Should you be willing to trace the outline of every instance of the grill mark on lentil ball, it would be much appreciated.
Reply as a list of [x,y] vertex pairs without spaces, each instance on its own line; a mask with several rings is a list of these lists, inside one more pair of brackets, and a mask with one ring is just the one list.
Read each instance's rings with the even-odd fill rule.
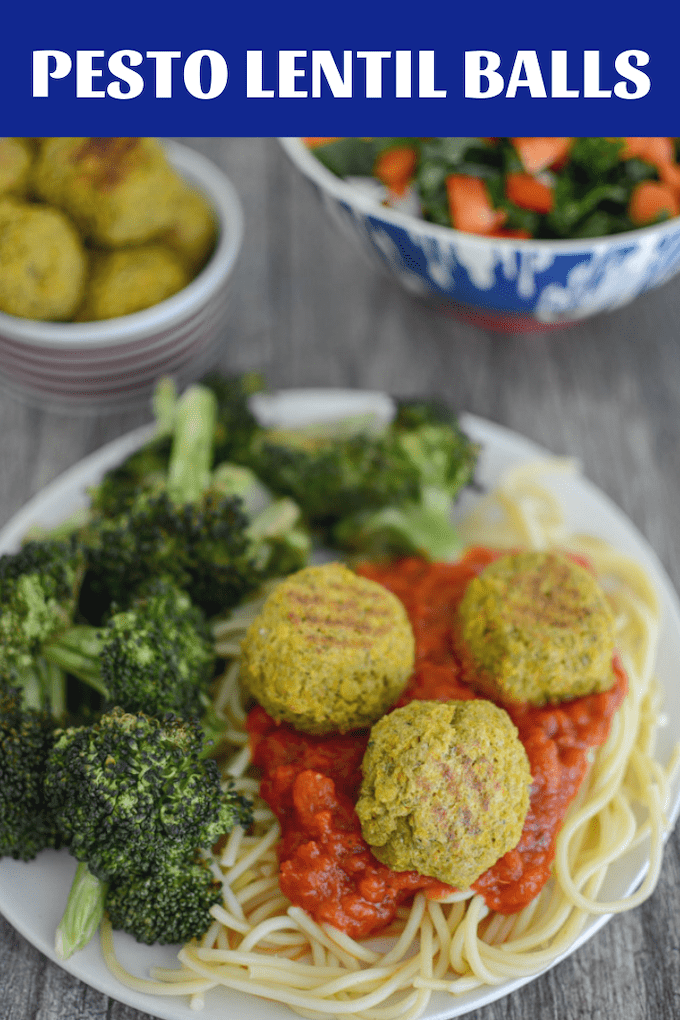
[[[573,627],[575,619],[580,622],[592,615],[593,606],[579,604],[579,592],[573,581],[568,565],[560,563],[553,556],[547,558],[540,570],[521,579],[517,586],[518,593],[525,596],[524,604],[518,607],[525,617],[538,623],[567,628]],[[543,591],[543,585],[546,578],[552,580],[549,591]]]
[[[392,616],[380,605],[375,605],[379,598],[379,594],[362,590],[360,600],[355,596],[351,586],[332,583],[328,586],[338,597],[332,600],[324,599],[320,593],[304,591],[299,588],[291,588],[288,594],[289,601],[304,607],[314,607],[325,603],[323,612],[298,614],[294,612],[288,612],[288,619],[296,626],[329,628],[340,631],[346,629],[356,636],[354,640],[342,637],[338,634],[322,634],[311,632],[306,637],[311,646],[328,648],[332,645],[358,649],[370,648],[370,637],[378,637],[388,633],[392,625]],[[357,640],[360,634],[367,640]],[[366,605],[366,600],[375,604]]]
[[[460,792],[460,780],[462,780],[463,789],[472,789],[477,796],[484,811],[489,811],[489,802],[488,791],[485,784],[477,773],[474,767],[475,762],[464,752],[458,747],[456,751],[456,761],[459,767],[458,775],[451,769],[446,762],[441,762],[441,770],[450,788],[456,792]],[[488,763],[488,759],[481,756],[477,761]]]
[[[360,622],[360,617],[341,617],[323,616],[320,615],[316,616],[306,616],[301,621],[306,624],[329,626],[341,628],[345,628],[362,633],[371,634],[383,634],[388,632],[392,627],[387,623],[381,626],[377,626],[366,622]],[[289,614],[290,618],[296,614]]]

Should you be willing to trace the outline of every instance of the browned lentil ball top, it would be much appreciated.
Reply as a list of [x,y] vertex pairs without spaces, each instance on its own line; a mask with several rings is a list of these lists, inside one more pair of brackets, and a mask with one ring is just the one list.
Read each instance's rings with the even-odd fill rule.
[[352,730],[370,725],[397,700],[413,668],[415,651],[414,638],[406,612],[398,599],[377,583],[361,577],[339,563],[305,568],[283,581],[270,596],[257,620],[250,626],[242,647],[242,680],[247,690],[277,721],[286,721],[304,731],[315,733]]
[[614,620],[605,595],[593,573],[564,555],[538,552],[522,552],[504,556],[493,562],[471,581],[459,606],[454,639],[458,653],[463,661],[465,676],[473,686],[499,700],[510,703],[528,702],[535,705],[554,703],[609,689],[613,685]]

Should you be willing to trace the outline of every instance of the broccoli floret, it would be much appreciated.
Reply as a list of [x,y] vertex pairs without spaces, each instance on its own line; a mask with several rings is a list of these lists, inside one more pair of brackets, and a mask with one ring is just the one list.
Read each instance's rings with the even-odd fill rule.
[[[204,744],[202,729],[196,720],[183,721],[169,714],[161,720],[141,714],[132,715],[117,707],[90,726],[62,730],[47,760],[45,787],[47,802],[72,854],[80,861],[62,921],[56,933],[56,949],[63,958],[88,942],[98,924],[109,884],[114,890],[162,870],[164,874],[190,872],[198,851],[209,847],[236,824],[249,825],[252,819],[252,804],[229,785],[223,790],[216,762],[203,758]],[[195,920],[198,900],[188,897],[186,913]],[[138,916],[139,938],[150,932]],[[141,908],[142,890],[131,891]],[[163,923],[167,932],[170,921],[168,916]]]
[[258,373],[247,373],[241,376],[225,377],[215,371],[205,376],[201,383],[212,391],[217,401],[217,413],[215,431],[215,458],[217,463],[233,460],[236,455],[249,447],[252,438],[259,429],[258,423],[251,411],[248,402],[251,395],[264,389],[264,381]]
[[116,707],[91,726],[73,728],[62,731],[47,760],[45,787],[48,803],[74,857],[87,863],[91,872],[103,882],[192,856],[197,848],[209,847],[238,822],[249,825],[250,804],[230,789],[223,793],[216,763],[202,757],[205,737],[198,722],[167,715],[161,720],[141,714],[129,714]]
[[230,463],[222,463],[214,470],[212,482],[213,487],[226,495],[236,496],[242,500],[244,511],[249,519],[247,534],[251,544],[250,552],[262,579],[285,575],[306,566],[311,550],[311,537],[307,528],[302,524],[300,508],[293,500],[287,497],[275,499],[272,493],[257,477],[252,470],[244,466]]
[[390,559],[408,554],[418,555],[436,561],[444,562],[456,560],[462,551],[462,544],[457,531],[451,521],[451,501],[448,496],[432,492],[426,492],[419,502],[411,501],[399,506],[389,506],[377,511],[348,517],[339,521],[333,532],[333,540],[336,545],[375,560]]
[[463,487],[472,481],[479,448],[460,429],[456,415],[444,404],[437,401],[403,400],[397,402],[397,412],[390,430],[394,442],[399,445],[417,476],[417,486],[419,495],[427,488],[433,488],[455,498]]
[[221,901],[222,889],[203,860],[198,858],[187,862],[171,862],[148,873],[111,882],[105,900],[105,908],[113,927],[127,932],[140,942],[148,944],[162,944],[183,943],[204,934],[211,922],[210,908]]
[[192,604],[186,593],[163,581],[154,581],[147,586],[144,594],[135,601],[130,609],[113,615],[103,629],[82,625],[73,627],[43,649],[45,658],[99,690],[110,705],[117,705],[128,711],[159,715],[171,712],[184,717],[201,714],[207,702],[207,689],[214,672],[215,656],[212,635],[202,612]]
[[[165,377],[157,385],[153,400],[156,423],[156,434],[152,440],[106,474],[100,484],[91,491],[91,509],[96,514],[114,516],[127,510],[141,492],[157,492],[165,486],[171,457],[172,433],[176,430],[178,409],[182,402],[178,402],[173,382]],[[234,451],[245,449],[259,426],[248,405],[249,396],[263,388],[263,381],[254,373],[226,378],[217,373],[211,373],[202,380],[202,387],[213,393],[215,412],[211,412],[215,463],[229,460]]]
[[329,428],[281,429],[264,431],[254,439],[249,457],[253,470],[276,492],[290,496],[299,504],[308,520],[318,529],[326,532],[343,514],[375,509],[416,495],[416,480],[402,451],[388,442],[386,435],[361,434],[352,436],[338,436]]
[[175,410],[172,449],[166,476],[157,491],[139,491],[124,511],[114,516],[95,516],[81,535],[89,556],[88,589],[110,603],[125,607],[135,592],[148,578],[164,576],[188,591],[193,601],[209,614],[236,603],[244,593],[260,584],[260,575],[250,551],[251,544],[246,531],[248,522],[240,500],[211,487],[211,477],[216,409],[215,397],[210,390],[195,385],[185,392]]
[[63,541],[28,542],[18,553],[0,556],[0,675],[10,678],[33,668],[34,660],[42,645],[54,635],[68,626],[72,619],[84,568],[83,557],[74,540]]
[[246,533],[248,520],[238,499],[222,496],[210,489],[196,502],[176,505],[166,491],[152,496],[140,495],[125,514],[101,520],[88,530],[90,587],[109,601],[124,606],[149,577],[164,576],[188,592],[192,600],[210,615],[239,601],[243,593],[257,587],[260,582],[260,574],[250,554],[250,542]]
[[127,708],[152,714],[170,711],[183,716],[201,713],[202,701],[214,672],[215,656],[212,635],[201,610],[192,605],[188,595],[162,582],[158,582],[151,586],[148,594],[135,602],[134,607],[111,618],[104,632],[101,656],[101,674],[110,702]]
[[171,439],[177,408],[177,394],[174,380],[168,376],[159,380],[154,391],[152,403],[156,425],[155,435],[148,443],[106,474],[100,483],[90,491],[90,513],[113,516],[124,511],[141,491],[155,491],[162,485],[167,473],[172,443]]
[[333,529],[333,540],[342,547],[354,550],[374,558],[415,553],[436,560],[453,560],[461,553],[461,542],[451,520],[452,503],[462,488],[471,482],[478,450],[461,430],[454,414],[443,404],[433,401],[402,401],[397,403],[397,412],[389,433],[391,443],[400,449],[408,465],[407,471],[416,481],[416,495],[383,508],[343,517]]
[[377,435],[359,422],[360,432],[348,434],[352,421],[297,429],[264,430],[254,437],[247,455],[255,472],[275,491],[285,493],[296,499],[311,524],[319,530],[323,539],[342,547],[376,555],[416,552],[436,558],[450,558],[460,552],[460,543],[450,520],[452,501],[471,479],[478,450],[459,428],[455,415],[443,404],[425,401],[398,401],[395,420]]
[[[89,551],[88,592],[123,607],[128,604],[131,596],[148,577],[166,576],[185,591],[209,616],[234,605],[280,567],[279,547],[287,541],[280,523],[275,534],[270,521],[267,536],[248,531],[251,522],[240,497],[241,483],[212,472],[212,466],[217,405],[213,392],[205,387],[195,386],[186,391],[176,406],[171,454],[165,480],[153,489],[140,491],[129,501],[124,511],[114,516],[96,515],[81,535]],[[288,558],[294,548],[294,567],[302,565],[301,536],[296,532],[291,538]],[[98,613],[88,615],[88,607],[80,605],[89,620],[97,621]],[[294,530],[288,516],[283,519],[288,530]]]
[[26,861],[33,859],[43,848],[60,846],[60,838],[53,814],[45,799],[44,777],[47,758],[55,742],[55,720],[47,712],[23,707],[21,689],[2,683],[0,687],[0,855]]
[[162,486],[167,473],[171,447],[171,437],[163,436],[154,440],[130,456],[121,464],[107,473],[100,484],[91,491],[91,513],[112,517],[127,510],[141,492],[154,492]]

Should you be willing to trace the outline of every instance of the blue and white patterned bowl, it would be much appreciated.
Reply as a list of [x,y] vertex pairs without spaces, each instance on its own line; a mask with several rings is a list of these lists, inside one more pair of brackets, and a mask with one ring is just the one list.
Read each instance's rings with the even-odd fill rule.
[[356,241],[409,292],[417,296],[438,299],[446,307],[479,324],[508,331],[554,328],[626,305],[642,293],[659,286],[680,271],[680,217],[662,224],[608,237],[574,240],[529,240],[480,237],[427,222],[394,209],[384,208],[369,194],[336,177],[310,152],[299,138],[283,138],[279,141],[292,162],[314,185],[326,209],[343,233]]

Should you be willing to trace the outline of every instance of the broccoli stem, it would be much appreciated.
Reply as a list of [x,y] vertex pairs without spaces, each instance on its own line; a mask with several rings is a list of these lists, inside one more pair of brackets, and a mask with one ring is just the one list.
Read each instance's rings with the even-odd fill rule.
[[108,692],[101,678],[99,657],[103,643],[100,630],[85,624],[73,626],[56,640],[43,647],[43,654],[48,663],[52,664],[71,674],[93,688],[105,697],[108,697]]
[[87,945],[95,934],[103,917],[107,885],[92,874],[85,862],[79,862],[69,894],[64,914],[57,928],[55,938],[55,950],[58,957],[63,960],[70,958],[73,954]]
[[48,711],[56,719],[62,718],[66,710],[66,685],[64,672],[58,664],[50,661],[45,657],[41,656],[36,658],[29,668],[17,672],[13,677],[13,681],[22,691],[22,701],[25,707]]
[[173,377],[165,376],[160,379],[156,385],[152,398],[152,407],[157,426],[156,437],[171,434],[173,430],[177,405],[177,390]]
[[43,690],[52,715],[56,718],[62,717],[66,712],[66,680],[64,671],[59,665],[43,659],[37,662],[43,681]]
[[[75,625],[43,649],[45,671],[60,675],[63,686],[64,671],[71,674],[95,690],[110,702],[112,698],[101,676],[100,655],[104,642],[101,630],[87,625]],[[208,757],[214,754],[219,747],[228,724],[212,707],[208,697],[204,695],[201,699],[203,714],[199,722],[204,732],[204,747],[201,757]],[[24,695],[25,703],[37,708],[43,707],[45,703],[44,684],[39,683],[39,678],[31,675],[29,679],[32,685],[29,692]],[[136,707],[123,703],[123,709],[137,711]],[[65,710],[65,691],[61,712]]]
[[343,545],[357,550],[368,555],[394,555],[415,554],[424,556],[434,561],[449,562],[458,558],[463,547],[457,531],[451,522],[452,499],[445,492],[431,488],[425,488],[420,502],[411,502],[396,506],[389,506],[371,514],[363,514],[343,519],[336,527],[335,538]]
[[250,523],[248,527],[248,536],[256,543],[268,538],[284,537],[292,530],[299,520],[300,516],[300,509],[293,500],[287,497],[283,497],[263,509]]
[[172,500],[178,504],[197,502],[205,490],[209,487],[214,448],[214,439],[217,414],[217,402],[213,392],[205,387],[195,385],[186,390],[176,406],[172,448],[168,472],[168,491]]

